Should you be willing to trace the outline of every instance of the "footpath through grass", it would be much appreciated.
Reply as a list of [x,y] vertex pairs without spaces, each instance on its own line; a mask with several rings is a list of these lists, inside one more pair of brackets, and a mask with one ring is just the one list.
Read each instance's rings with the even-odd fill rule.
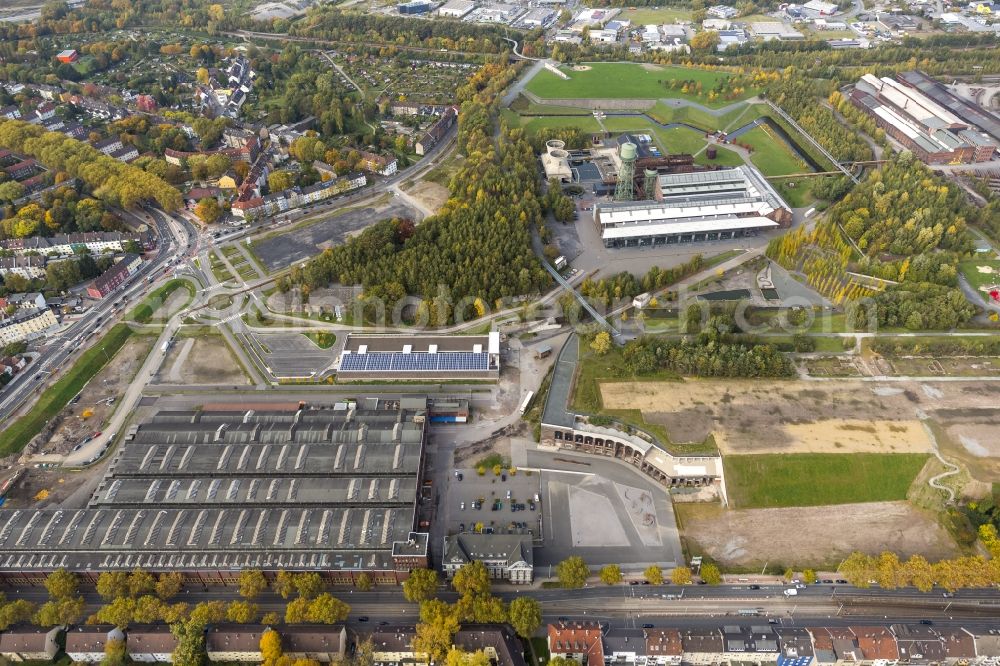
[[182,287],[187,289],[189,295],[188,302],[195,296],[195,286],[189,281],[185,279],[172,279],[149,294],[130,314],[130,319],[138,323],[147,323],[151,320],[153,315],[168,299],[176,290]]
[[104,337],[79,357],[74,365],[61,379],[44,391],[29,413],[13,423],[6,424],[0,435],[0,457],[21,451],[36,434],[40,433],[47,421],[56,416],[77,393],[102,369],[109,359],[113,358],[133,333],[132,329],[124,324],[117,324]]
[[808,506],[902,500],[906,499],[908,489],[928,459],[927,454],[873,454],[865,453],[845,454],[806,453],[802,454],[730,455],[724,457],[724,467],[729,498],[733,508],[762,508]]

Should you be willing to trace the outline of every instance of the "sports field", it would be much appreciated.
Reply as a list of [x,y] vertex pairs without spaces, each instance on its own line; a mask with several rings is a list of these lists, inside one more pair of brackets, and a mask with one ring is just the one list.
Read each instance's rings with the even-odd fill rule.
[[[719,99],[711,103],[707,101],[707,93],[719,82],[730,78],[727,73],[692,68],[624,63],[594,63],[575,67],[562,66],[569,79],[564,79],[545,69],[539,71],[527,85],[527,90],[544,99],[645,99],[680,98],[695,101],[706,106],[724,106],[735,101]],[[701,96],[672,89],[668,85],[671,80],[700,82],[704,92]],[[757,91],[748,89],[744,94],[743,99],[752,95]]]
[[813,454],[730,455],[723,458],[727,488],[733,508],[797,507],[899,500],[905,499],[908,489],[928,459],[927,454]]

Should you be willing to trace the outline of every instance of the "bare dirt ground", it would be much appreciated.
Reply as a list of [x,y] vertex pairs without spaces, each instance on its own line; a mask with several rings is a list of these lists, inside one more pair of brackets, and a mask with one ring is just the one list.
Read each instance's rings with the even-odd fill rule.
[[196,337],[188,350],[188,340],[181,340],[171,347],[161,367],[161,382],[171,382],[171,372],[176,361],[180,358],[180,365],[178,369],[181,384],[213,384],[246,385],[249,381],[223,337],[218,335]]
[[428,208],[436,212],[442,207],[449,197],[450,193],[446,187],[430,181],[422,181],[413,187],[406,190],[406,192],[417,199]]
[[[86,436],[103,429],[103,425],[113,413],[115,406],[106,404],[109,398],[122,396],[155,342],[154,336],[132,336],[111,360],[87,385],[80,393],[80,400],[74,405],[68,405],[58,416],[59,421],[52,435],[39,453],[67,453]],[[93,412],[89,417],[83,418],[86,409]]]
[[[761,566],[764,562],[794,564],[802,566],[834,566],[854,550],[874,554],[889,548],[904,558],[918,553],[933,561],[959,555],[959,550],[946,530],[937,523],[933,516],[901,501],[800,508],[726,510],[717,505],[683,504],[675,507],[684,537],[692,554],[705,553],[726,566]],[[775,539],[775,526],[793,526],[795,539]]]
[[[997,397],[1000,387],[969,383],[896,382],[883,384],[846,379],[825,382],[787,381],[727,381],[629,382],[602,384],[602,398],[606,408],[640,409],[647,421],[664,424],[675,442],[700,441],[712,432],[724,453],[838,452],[906,453],[930,451],[930,441],[917,420],[926,417],[943,423],[958,422],[989,430],[996,436]],[[1000,445],[991,454],[1000,457]]]

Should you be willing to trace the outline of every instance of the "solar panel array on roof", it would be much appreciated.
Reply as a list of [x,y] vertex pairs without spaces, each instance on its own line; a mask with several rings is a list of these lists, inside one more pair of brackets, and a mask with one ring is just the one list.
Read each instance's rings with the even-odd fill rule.
[[440,352],[436,353],[418,352],[405,353],[399,352],[368,352],[353,354],[345,354],[342,358],[339,372],[430,372],[453,371],[484,371],[489,369],[489,354],[470,352]]

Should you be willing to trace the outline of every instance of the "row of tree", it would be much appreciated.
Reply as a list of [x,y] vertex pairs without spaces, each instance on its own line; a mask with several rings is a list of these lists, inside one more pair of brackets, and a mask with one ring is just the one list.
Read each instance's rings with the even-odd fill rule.
[[[48,236],[61,233],[121,230],[125,227],[119,218],[107,211],[103,203],[93,198],[81,195],[76,189],[69,187],[61,187],[45,192],[40,202],[30,202],[15,211],[9,206],[0,225],[0,238],[20,238],[37,235]],[[12,183],[3,183],[1,187]]]

